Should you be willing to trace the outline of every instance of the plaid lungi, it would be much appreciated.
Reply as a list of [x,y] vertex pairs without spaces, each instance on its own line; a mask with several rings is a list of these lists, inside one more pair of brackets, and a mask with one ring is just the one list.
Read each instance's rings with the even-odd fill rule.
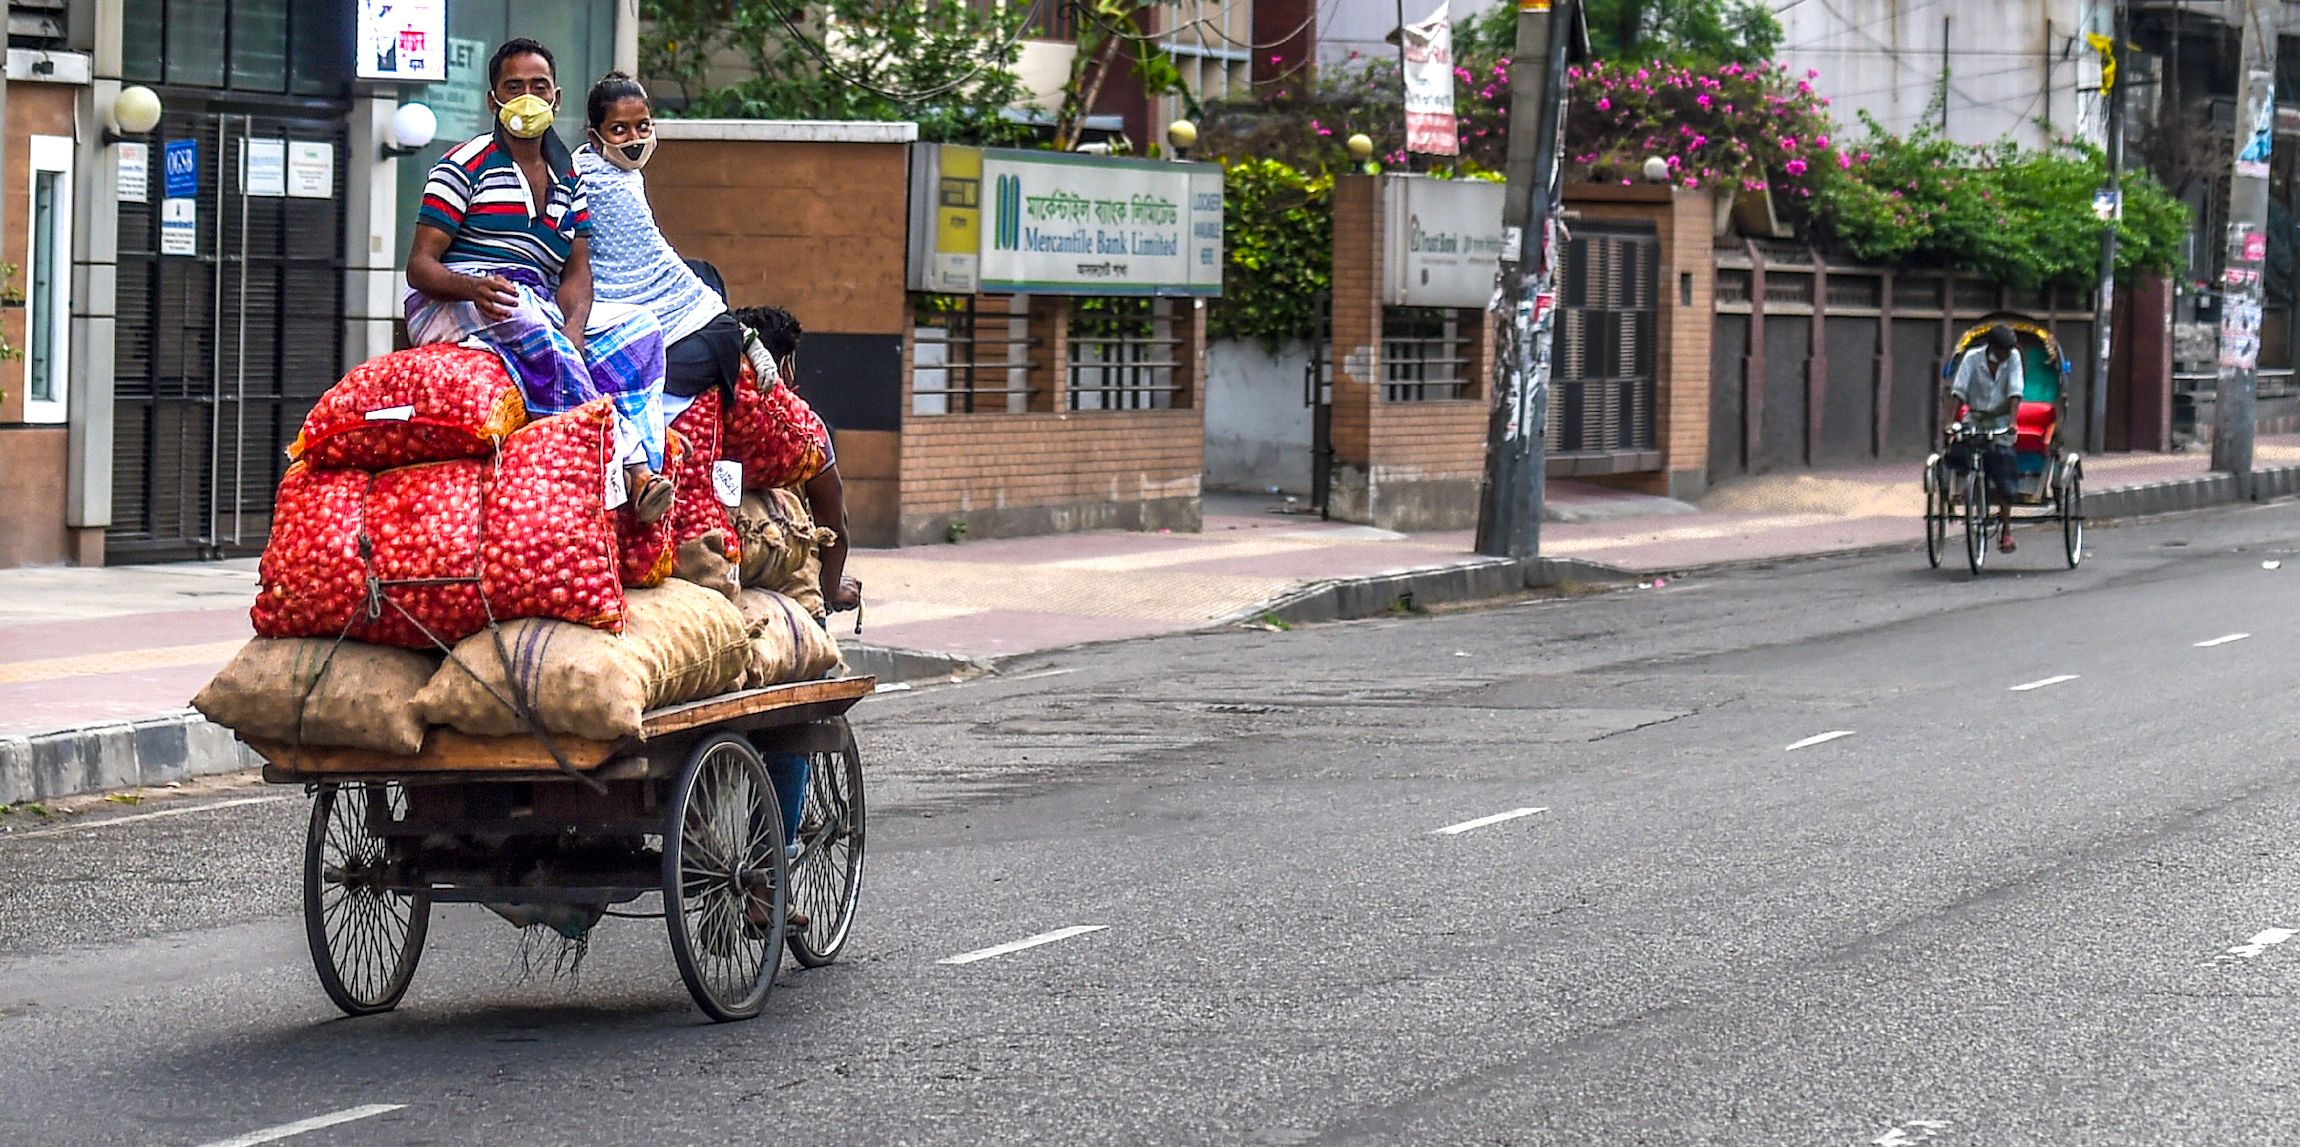
[[476,339],[501,355],[521,387],[528,410],[537,417],[561,413],[605,395],[615,410],[617,459],[662,471],[666,420],[663,409],[664,345],[661,329],[650,313],[632,305],[595,302],[585,325],[585,346],[580,355],[563,331],[564,316],[539,275],[527,268],[457,268],[464,273],[497,274],[512,282],[520,297],[519,306],[505,320],[490,321],[473,302],[441,300],[410,289],[404,303],[410,338],[417,345]]

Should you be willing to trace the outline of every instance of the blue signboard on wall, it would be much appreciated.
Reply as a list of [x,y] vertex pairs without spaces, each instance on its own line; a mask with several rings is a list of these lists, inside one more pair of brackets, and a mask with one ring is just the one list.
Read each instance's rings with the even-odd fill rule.
[[191,198],[197,195],[198,167],[198,144],[196,139],[167,140],[164,146],[164,197],[169,198]]

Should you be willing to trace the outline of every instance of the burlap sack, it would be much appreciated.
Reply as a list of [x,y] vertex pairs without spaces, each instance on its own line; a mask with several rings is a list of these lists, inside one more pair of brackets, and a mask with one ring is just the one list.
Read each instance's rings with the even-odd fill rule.
[[804,496],[794,489],[775,489],[747,494],[734,515],[740,548],[742,585],[752,587],[780,588],[800,575],[809,557],[819,554],[819,548],[837,537],[834,531],[816,526]]
[[[629,591],[627,627],[621,636],[555,621],[519,621],[502,626],[501,642],[517,669],[516,682],[538,725],[553,733],[607,742],[638,734],[646,711],[741,688],[751,654],[741,612],[722,594],[674,578],[658,588]],[[519,717],[505,701],[512,697],[494,635],[484,632],[462,641],[416,698],[416,708],[425,720],[478,736],[505,736],[525,731]]]
[[439,666],[440,657],[416,651],[329,639],[257,638],[248,642],[193,700],[193,706],[212,721],[249,738],[295,744],[357,748],[398,755],[413,755],[421,750],[426,725],[415,706],[414,699]]
[[726,537],[720,530],[714,530],[678,545],[672,576],[720,593],[731,601],[741,592],[737,566],[728,556]]
[[841,666],[841,656],[834,639],[797,601],[772,591],[752,589],[743,591],[737,602],[750,635],[748,667],[744,681],[746,689],[822,677]]

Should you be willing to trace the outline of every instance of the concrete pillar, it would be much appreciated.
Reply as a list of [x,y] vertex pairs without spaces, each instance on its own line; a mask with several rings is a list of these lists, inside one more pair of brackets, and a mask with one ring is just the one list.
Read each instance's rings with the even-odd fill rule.
[[[68,461],[66,524],[75,531],[76,558],[87,565],[101,563],[103,530],[112,524],[116,284],[118,251],[117,150],[104,139],[113,103],[121,87],[123,10],[126,0],[94,0],[71,7],[73,45],[90,53],[93,82],[79,94],[77,115],[86,128],[80,135],[76,164],[71,297]],[[156,149],[152,159],[153,195],[161,176]]]
[[401,101],[386,93],[355,98],[347,123],[345,199],[345,308],[344,369],[393,350],[403,297],[402,252],[396,250],[399,159],[382,155],[390,119]]
[[1030,340],[1028,364],[1029,411],[1063,411],[1068,409],[1070,300],[1066,297],[1039,295],[1027,299]]
[[639,74],[639,47],[641,27],[639,0],[615,0],[616,8],[614,22],[613,68],[634,76]]

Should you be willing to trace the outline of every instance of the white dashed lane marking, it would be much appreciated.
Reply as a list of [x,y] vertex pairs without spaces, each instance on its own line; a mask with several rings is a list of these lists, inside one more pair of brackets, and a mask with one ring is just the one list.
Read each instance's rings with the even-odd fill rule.
[[201,1147],[252,1147],[399,1110],[406,1106],[401,1104],[369,1104],[263,1129],[201,1145]]
[[1476,829],[1545,812],[1547,807],[1524,807],[1462,822],[1433,830],[1435,834],[1457,835]]
[[2258,932],[2243,944],[2225,949],[2216,959],[2223,961],[2246,960],[2256,958],[2300,933],[2294,929],[2270,928]]
[[1011,942],[947,957],[936,962],[945,965],[962,965],[1013,953],[1105,929],[1108,925],[1073,925]]
[[1853,730],[1836,730],[1816,735],[1787,745],[1784,751],[1795,751],[1855,735]]
[[2251,635],[2247,633],[2234,633],[2195,643],[2196,648],[2210,648],[2228,644],[2246,639]]
[[2019,692],[2031,691],[2079,679],[2079,675],[2071,674],[2065,674],[2050,677],[2017,685],[2010,687],[2010,691]]

